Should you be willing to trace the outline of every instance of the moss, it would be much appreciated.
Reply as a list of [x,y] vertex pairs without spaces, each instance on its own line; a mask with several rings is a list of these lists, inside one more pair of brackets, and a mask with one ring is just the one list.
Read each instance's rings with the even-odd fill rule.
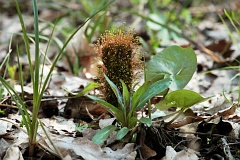
[[105,80],[103,74],[105,73],[113,83],[115,83],[122,93],[122,89],[120,79],[124,81],[128,88],[128,90],[132,90],[132,84],[136,75],[134,73],[135,69],[141,65],[140,56],[142,55],[139,51],[140,46],[139,45],[139,41],[138,37],[135,37],[133,31],[127,31],[124,29],[119,29],[112,32],[108,31],[103,34],[99,39],[96,46],[97,53],[99,54],[103,63],[100,67],[99,74],[99,79],[104,85],[103,93],[104,93],[106,101],[116,106],[118,106],[117,100],[115,95],[109,85]]

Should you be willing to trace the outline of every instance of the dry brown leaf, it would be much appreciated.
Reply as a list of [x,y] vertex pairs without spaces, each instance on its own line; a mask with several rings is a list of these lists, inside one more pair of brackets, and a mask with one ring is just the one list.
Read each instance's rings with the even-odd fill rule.
[[217,113],[217,115],[224,117],[225,116],[229,116],[234,114],[236,110],[236,109],[238,106],[239,105],[235,103],[233,104],[229,107],[226,109],[222,110]]
[[91,81],[89,80],[77,77],[67,73],[63,72],[59,73],[57,73],[52,75],[50,83],[48,89],[49,94],[52,96],[66,96],[66,91],[63,90],[63,88],[68,90],[69,91],[73,91],[77,89],[82,85],[83,86],[85,86]]
[[[69,137],[58,136],[54,138],[52,136],[52,140],[55,146],[59,148],[61,151],[61,153],[65,153],[67,155],[63,155],[64,157],[68,155],[69,155],[74,158],[74,155],[79,156],[86,160],[97,160],[101,159],[108,160],[117,160],[124,159],[128,157],[128,159],[132,159],[134,160],[136,157],[136,151],[134,151],[134,143],[129,143],[125,145],[122,149],[118,149],[115,151],[108,147],[101,148],[100,146],[91,141],[86,138],[80,137],[77,138]],[[46,141],[52,149],[53,151],[53,149],[50,143],[49,143],[47,139]]]
[[227,94],[225,94],[225,96],[222,94],[218,94],[208,100],[204,102],[197,104],[190,108],[195,112],[201,112],[206,113],[210,115],[213,115],[219,112],[220,111],[225,109],[229,107],[229,104],[227,100],[226,101],[226,97],[227,99],[231,99],[231,96]]
[[75,132],[75,128],[76,126],[74,122],[73,123],[73,119],[66,119],[62,117],[58,116],[55,116],[51,118],[47,118],[41,119],[42,122],[46,127],[51,128],[52,132],[55,132],[59,134],[73,134]]
[[[93,116],[99,116],[103,114],[107,113],[107,111],[105,107],[98,103],[86,97],[78,97],[76,98],[72,98],[68,99],[68,100],[65,106],[64,111],[64,116],[70,118],[80,119],[84,120],[92,117]],[[90,114],[92,115],[89,115]]]
[[143,159],[148,159],[152,157],[157,155],[157,153],[153,150],[143,143],[141,146],[140,150],[142,155]]
[[169,125],[168,124],[168,128],[178,128],[191,123],[198,122],[204,120],[204,118],[199,116],[192,117],[188,116],[189,117],[186,117],[182,120],[175,123],[173,123]]
[[220,40],[218,40],[214,42],[206,47],[207,48],[212,51],[221,55],[225,58],[228,58],[228,59],[225,60],[229,60],[229,58],[230,58],[232,53],[233,53],[233,50],[230,49],[232,44],[232,43],[227,41],[224,39]]

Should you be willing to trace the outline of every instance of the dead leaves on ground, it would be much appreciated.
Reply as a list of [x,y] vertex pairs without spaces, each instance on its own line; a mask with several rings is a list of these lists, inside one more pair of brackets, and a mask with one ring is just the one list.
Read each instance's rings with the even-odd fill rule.
[[[120,145],[114,148],[117,150],[113,150],[108,147],[101,147],[90,140],[96,134],[96,130],[86,128],[84,132],[86,136],[80,137],[76,137],[75,123],[73,123],[73,119],[66,120],[66,119],[59,117],[54,117],[50,119],[43,119],[41,120],[44,125],[48,131],[48,136],[50,136],[53,143],[58,149],[61,153],[64,158],[69,159],[84,159],[88,160],[109,159],[109,160],[116,159],[135,159],[137,153],[134,148],[134,143],[129,143],[125,145]],[[16,158],[17,155],[21,160],[22,156],[22,152],[27,148],[28,144],[28,138],[26,132],[22,129],[18,130],[14,129],[13,124],[18,125],[13,122],[15,118],[19,119],[19,117],[12,116],[13,120],[8,123],[9,119],[0,119],[1,124],[6,127],[1,129],[1,144],[4,146],[2,155],[5,154],[4,160]],[[39,127],[38,132],[37,140],[39,147],[50,153],[57,156],[58,155],[50,142],[47,138],[41,127]],[[13,139],[15,141],[9,141],[9,139]],[[11,145],[12,147],[7,148]]]

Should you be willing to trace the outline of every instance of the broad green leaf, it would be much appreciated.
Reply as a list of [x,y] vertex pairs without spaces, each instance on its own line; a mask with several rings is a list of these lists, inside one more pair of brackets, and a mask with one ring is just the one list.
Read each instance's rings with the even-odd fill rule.
[[122,128],[118,131],[118,132],[116,136],[116,139],[119,140],[123,139],[130,130],[131,129],[126,128],[128,127],[124,127]]
[[105,127],[96,133],[92,139],[92,141],[96,143],[96,144],[100,144],[104,142],[108,137],[111,133],[117,129],[117,127],[113,125],[108,125],[110,126]]
[[149,118],[147,118],[143,117],[139,119],[140,122],[146,124],[149,128],[152,124],[152,120]]
[[170,93],[166,95],[164,99],[155,105],[156,107],[157,108],[161,110],[165,110],[171,107],[178,107],[184,109],[186,109],[190,107],[195,104],[202,102],[210,98],[204,98],[200,95],[197,93],[193,91],[187,90],[178,90],[176,91],[170,92]]
[[130,102],[130,94],[125,83],[121,80],[120,80],[122,84],[123,90],[123,102],[126,110],[126,107],[129,108]]
[[83,95],[90,91],[101,86],[99,83],[93,82],[89,82],[84,88],[83,90],[76,95],[76,97],[85,96]]
[[111,88],[115,94],[118,100],[119,105],[120,105],[123,111],[124,107],[122,100],[122,96],[117,86],[104,74],[104,76],[106,79],[106,80],[109,84]]
[[171,78],[172,82],[169,88],[173,90],[181,89],[185,87],[192,77],[196,69],[197,65],[197,61],[196,56],[194,52],[191,48],[183,48],[176,46],[172,46],[167,48],[160,52],[151,59],[148,63],[146,67],[146,79],[149,80],[155,79],[159,79],[159,80],[163,78],[162,75],[163,74],[167,77]]
[[136,107],[137,108],[132,108],[132,110],[137,110],[143,107],[147,101],[156,95],[166,90],[169,86],[171,82],[172,81],[168,78],[165,79],[161,80],[160,80],[156,82],[153,83],[140,98],[140,99]]

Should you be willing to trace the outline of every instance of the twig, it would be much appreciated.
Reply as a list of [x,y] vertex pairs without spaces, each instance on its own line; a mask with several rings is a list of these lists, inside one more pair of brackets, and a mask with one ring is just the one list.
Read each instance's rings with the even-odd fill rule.
[[231,153],[230,148],[224,136],[222,139],[221,137],[221,139],[223,143],[224,147],[223,148],[225,156],[226,154],[226,159],[229,160],[234,160],[234,158]]
[[176,131],[168,131],[166,132],[171,132],[185,134],[192,134],[203,135],[211,137],[213,136],[216,137],[222,137],[233,138],[231,136],[227,136],[218,134],[204,133],[200,132],[190,132]]
[[18,109],[18,107],[13,105],[4,104],[0,104],[0,107],[4,107],[11,108]]

